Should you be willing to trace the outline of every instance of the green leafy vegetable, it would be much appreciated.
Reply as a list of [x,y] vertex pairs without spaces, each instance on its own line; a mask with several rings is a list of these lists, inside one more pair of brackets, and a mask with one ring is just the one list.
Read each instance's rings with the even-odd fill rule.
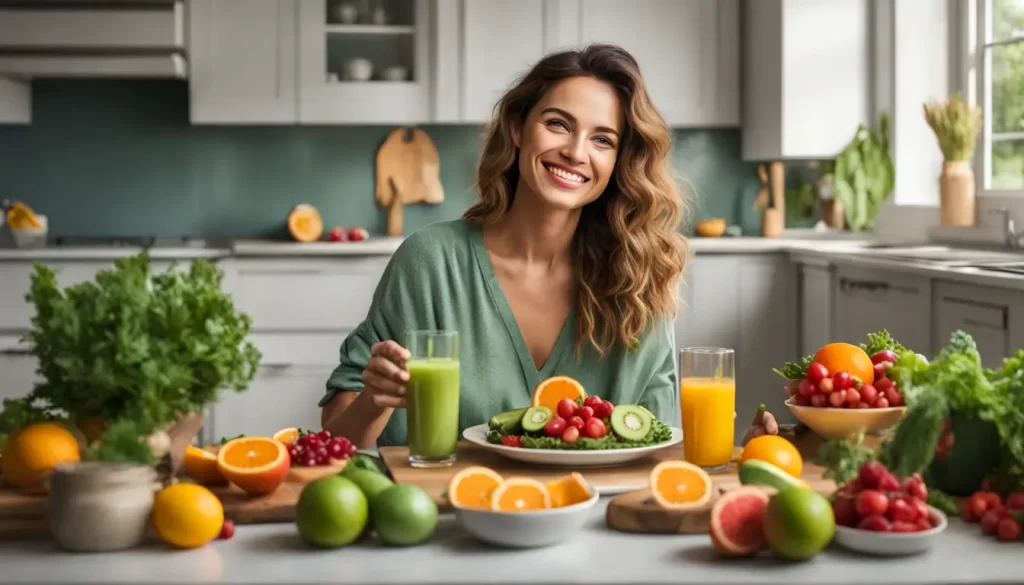
[[796,363],[790,362],[786,362],[781,369],[773,368],[773,371],[782,377],[788,380],[800,380],[806,378],[807,368],[814,359],[813,355],[803,356],[800,361]]
[[959,509],[952,497],[937,489],[933,488],[929,488],[928,493],[928,504],[940,510],[948,515],[955,516],[959,514]]
[[907,350],[904,346],[895,340],[885,328],[877,332],[867,334],[867,343],[861,343],[859,346],[870,356],[880,351],[889,350],[893,351],[898,354]]
[[855,442],[843,439],[833,439],[826,442],[819,450],[814,462],[826,469],[822,477],[832,480],[841,485],[857,477],[859,469],[864,462],[875,459],[876,455],[875,451],[863,444],[864,435],[860,433]]
[[[582,450],[602,450],[636,448],[654,445],[665,442],[671,439],[671,428],[660,421],[653,419],[651,429],[643,439],[638,441],[632,441],[624,439],[610,432],[600,439],[595,439],[582,436],[572,443],[566,443],[559,437],[551,437],[540,434],[520,434],[522,448],[539,449]],[[499,431],[493,430],[487,434],[487,441],[494,444],[500,444],[502,435]]]

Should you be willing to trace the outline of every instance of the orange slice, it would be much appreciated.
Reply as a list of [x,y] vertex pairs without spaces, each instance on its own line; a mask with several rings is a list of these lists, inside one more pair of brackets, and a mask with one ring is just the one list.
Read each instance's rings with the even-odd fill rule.
[[287,223],[289,232],[296,241],[303,242],[313,242],[320,239],[324,231],[322,218],[319,212],[312,205],[306,204],[300,204],[295,206],[288,216]]
[[250,495],[266,495],[272,493],[285,481],[290,465],[290,458],[284,444],[269,437],[241,437],[228,442],[221,447],[217,456],[218,469],[226,479]]
[[551,495],[546,486],[539,481],[531,478],[513,477],[505,480],[495,488],[491,496],[490,506],[493,511],[516,512],[547,509],[551,507]]
[[568,506],[584,502],[590,499],[593,493],[591,488],[582,475],[577,472],[573,472],[567,476],[550,481],[546,486],[551,495],[552,507],[561,507]]
[[491,469],[480,466],[472,466],[458,472],[449,483],[447,491],[447,496],[452,505],[456,507],[489,509],[491,505],[491,497],[493,492],[503,481],[501,475]]
[[298,438],[300,434],[299,430],[295,427],[288,427],[275,432],[272,438],[277,441],[281,442],[285,444],[294,443]]
[[532,406],[546,406],[556,412],[559,401],[563,399],[578,400],[587,396],[583,386],[576,380],[568,376],[553,376],[542,381],[535,389],[532,398]]
[[192,478],[201,484],[208,485],[217,485],[226,484],[227,481],[221,473],[218,467],[218,462],[217,455],[212,452],[189,444],[186,448],[183,462],[183,466],[188,476]]
[[650,490],[655,501],[663,508],[680,509],[698,508],[704,506],[710,501],[712,492],[712,483],[708,474],[701,468],[691,463],[680,460],[666,460],[655,466],[650,475]]

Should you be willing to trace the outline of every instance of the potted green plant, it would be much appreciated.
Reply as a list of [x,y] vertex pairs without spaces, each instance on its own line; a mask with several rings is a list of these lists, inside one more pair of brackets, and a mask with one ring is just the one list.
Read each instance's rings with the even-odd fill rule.
[[217,401],[223,391],[246,391],[257,370],[261,354],[247,338],[251,324],[250,316],[236,311],[232,298],[221,289],[223,274],[213,262],[196,258],[186,270],[175,265],[164,273],[153,273],[148,252],[117,260],[111,269],[100,271],[93,280],[61,288],[52,269],[36,263],[26,299],[36,308],[26,340],[37,361],[40,381],[25,398],[5,401],[0,417],[0,436],[41,420],[62,420],[81,429],[84,439],[83,459],[154,466],[165,479],[180,466],[185,450],[203,424],[203,410]]
[[[830,210],[823,209],[823,215],[831,215],[837,211],[845,217],[845,224],[848,229],[858,231],[873,228],[882,203],[888,198],[894,188],[895,172],[892,158],[889,149],[890,134],[888,116],[883,113],[880,119],[878,132],[864,125],[859,126],[850,142],[834,159],[823,162],[818,182],[819,202],[832,201]],[[825,186],[832,197],[826,197]],[[837,224],[837,220],[832,220],[830,224]],[[833,208],[840,205],[839,211]]]
[[928,101],[923,106],[925,119],[935,135],[944,160],[939,179],[940,203],[940,223],[945,226],[968,227],[975,225],[975,179],[970,163],[982,122],[982,112],[980,108],[971,108],[958,91],[945,101]]

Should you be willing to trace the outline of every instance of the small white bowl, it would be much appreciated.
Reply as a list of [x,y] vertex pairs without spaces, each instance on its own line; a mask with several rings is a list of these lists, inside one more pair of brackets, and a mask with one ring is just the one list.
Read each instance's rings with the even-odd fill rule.
[[904,556],[917,554],[930,550],[937,536],[943,532],[948,526],[947,516],[941,511],[929,505],[931,516],[938,519],[938,524],[930,530],[911,533],[897,533],[869,531],[843,526],[837,526],[834,538],[836,544],[852,551],[878,556]]
[[27,249],[40,248],[46,245],[48,233],[48,218],[44,215],[36,215],[43,227],[38,228],[26,228],[16,229],[8,226],[12,234],[16,248]]
[[504,548],[540,548],[566,542],[577,533],[591,516],[591,512],[601,496],[595,489],[593,493],[589,499],[581,503],[568,506],[535,511],[519,512],[502,512],[471,508],[455,507],[456,518],[466,531],[483,542]]

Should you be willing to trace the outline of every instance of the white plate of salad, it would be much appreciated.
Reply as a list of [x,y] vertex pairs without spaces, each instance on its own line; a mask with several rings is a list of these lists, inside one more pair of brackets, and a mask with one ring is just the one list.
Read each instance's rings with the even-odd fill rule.
[[591,416],[585,421],[574,420],[577,416],[544,406],[535,406],[508,411],[494,415],[488,423],[464,429],[463,436],[466,440],[510,459],[533,464],[581,468],[615,466],[641,459],[659,450],[682,443],[683,434],[681,429],[669,426],[660,421],[648,410],[641,405],[621,404],[613,407],[606,417]]

